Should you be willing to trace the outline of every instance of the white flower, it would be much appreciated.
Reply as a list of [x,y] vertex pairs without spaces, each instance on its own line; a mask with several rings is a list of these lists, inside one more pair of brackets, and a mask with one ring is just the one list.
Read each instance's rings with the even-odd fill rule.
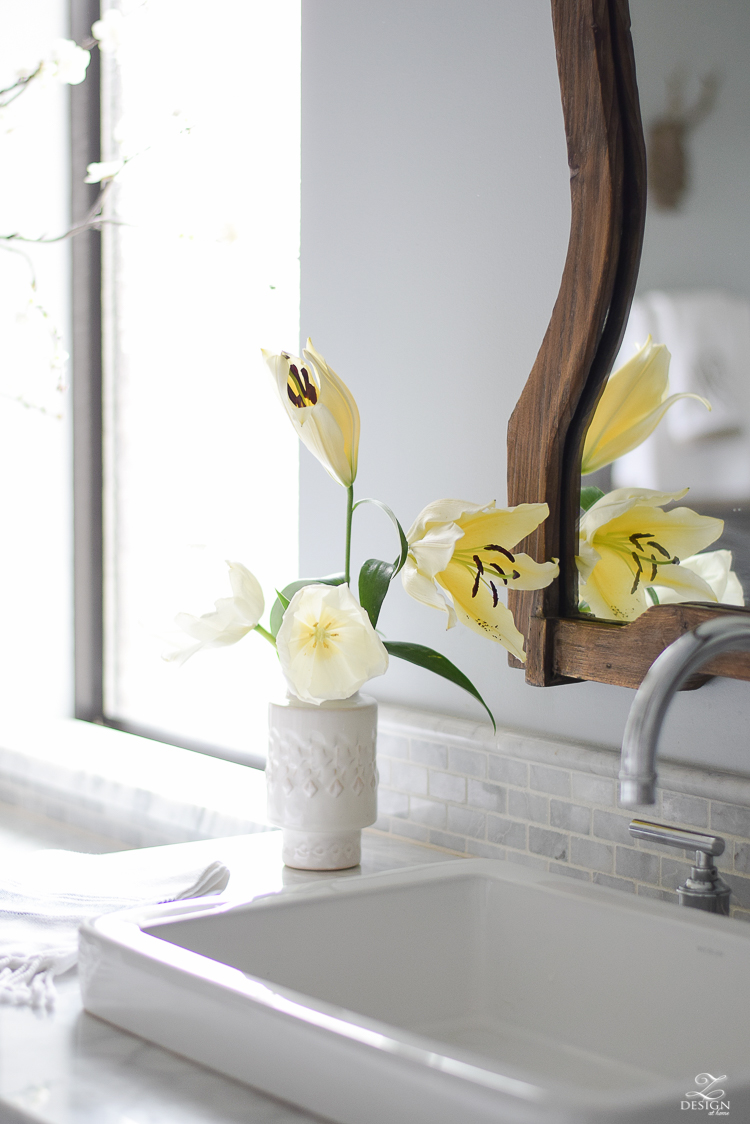
[[121,159],[111,161],[96,163],[92,163],[87,166],[87,175],[84,182],[88,184],[100,183],[104,181],[112,179],[120,173],[125,165],[125,161]]
[[257,626],[264,609],[264,598],[260,585],[252,573],[243,564],[227,562],[233,597],[215,601],[215,611],[198,617],[185,613],[178,614],[175,620],[179,627],[198,642],[168,653],[164,657],[167,661],[182,664],[200,649],[227,646],[236,643]]
[[262,349],[263,356],[274,377],[279,397],[300,439],[334,479],[348,489],[354,482],[357,473],[360,420],[357,404],[348,388],[317,351],[309,338],[301,359],[284,352],[278,355]]
[[92,37],[98,41],[100,52],[115,55],[122,42],[123,30],[123,15],[118,9],[111,8],[104,12],[101,18],[94,23],[91,29]]
[[346,585],[335,586],[313,584],[304,587],[296,593],[287,609],[277,636],[277,649],[282,669],[293,692],[302,700],[316,704],[328,700],[349,698],[369,679],[384,674],[388,667],[388,655],[369,619]]
[[49,73],[63,83],[72,85],[82,83],[86,76],[86,70],[90,60],[90,52],[78,46],[74,41],[66,39],[58,39],[52,45],[49,63],[45,64],[45,69],[49,69]]
[[[720,604],[739,606],[744,606],[745,602],[742,587],[737,575],[732,569],[732,551],[723,549],[696,554],[681,561],[681,566],[694,572],[710,586]],[[689,599],[676,589],[656,584],[654,588],[660,604],[677,603]]]

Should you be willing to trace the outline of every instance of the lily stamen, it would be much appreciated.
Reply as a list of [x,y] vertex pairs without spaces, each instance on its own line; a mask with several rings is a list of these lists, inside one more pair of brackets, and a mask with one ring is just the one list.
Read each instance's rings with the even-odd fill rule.
[[515,558],[512,553],[500,545],[494,544],[487,544],[484,549],[500,552],[508,558],[511,563],[515,563]]
[[313,405],[317,402],[317,396],[309,381],[306,370],[302,367],[302,372],[304,379],[300,377],[300,373],[295,364],[289,364],[289,371],[290,376],[296,385],[299,395],[302,400],[302,406],[306,401]]
[[479,556],[475,554],[473,555],[473,559],[476,565],[478,574],[483,575],[484,569],[482,562]]
[[493,608],[497,608],[499,597],[497,589],[494,583],[490,580],[489,584],[492,591],[493,597]]
[[637,590],[639,583],[641,573],[643,573],[640,558],[636,552],[631,552],[632,557],[636,563],[637,569],[634,582],[631,591],[632,596]]
[[301,374],[304,379],[305,387],[305,394],[308,400],[314,405],[317,403],[317,392],[315,386],[311,383],[308,372],[305,367],[301,367]]

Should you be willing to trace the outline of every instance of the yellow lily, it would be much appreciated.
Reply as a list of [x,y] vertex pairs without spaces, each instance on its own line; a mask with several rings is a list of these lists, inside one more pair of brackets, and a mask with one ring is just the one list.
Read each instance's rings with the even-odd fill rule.
[[[709,584],[719,604],[738,606],[744,606],[745,602],[743,590],[737,574],[732,569],[732,551],[722,549],[713,551],[700,553],[682,560],[681,565],[695,572]],[[672,588],[655,585],[654,590],[660,603],[677,603],[685,599],[679,595],[679,591]]]
[[633,620],[649,607],[645,589],[649,586],[666,587],[677,590],[680,600],[717,602],[718,598],[711,586],[700,574],[680,563],[681,558],[690,557],[717,539],[723,531],[723,521],[700,515],[688,508],[677,508],[664,512],[663,505],[683,497],[689,489],[674,493],[661,493],[647,489],[621,488],[608,493],[595,503],[581,518],[577,563],[579,574],[579,596],[597,617],[622,621]]
[[525,660],[522,634],[517,630],[512,615],[499,596],[503,588],[534,589],[546,587],[559,573],[557,561],[538,563],[525,554],[513,554],[513,547],[532,532],[550,514],[547,504],[522,504],[510,509],[497,509],[494,501],[484,506],[457,500],[443,499],[430,504],[420,513],[407,534],[409,549],[407,560],[401,572],[404,589],[418,601],[447,613],[447,628],[453,627],[459,619],[471,629],[501,644],[521,660]]
[[335,480],[346,488],[350,488],[356,478],[360,424],[359,413],[355,400],[344,383],[315,349],[309,337],[301,359],[284,352],[278,355],[262,349],[262,354],[274,377],[279,396],[300,439]]
[[595,412],[585,440],[581,470],[583,476],[607,465],[638,446],[652,433],[666,412],[674,403],[683,398],[695,398],[711,411],[711,405],[705,398],[686,392],[669,396],[669,366],[671,355],[664,344],[655,345],[649,335],[645,343],[632,358],[611,375]]

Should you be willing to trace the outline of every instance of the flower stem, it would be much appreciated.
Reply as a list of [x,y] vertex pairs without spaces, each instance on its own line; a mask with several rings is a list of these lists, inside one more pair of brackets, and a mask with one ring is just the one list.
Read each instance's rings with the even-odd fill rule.
[[277,647],[275,637],[270,633],[259,624],[256,625],[254,630],[258,633],[271,644],[275,648]]
[[353,484],[347,488],[347,504],[346,527],[345,560],[345,584],[350,585],[350,567],[351,545],[351,533],[353,509]]

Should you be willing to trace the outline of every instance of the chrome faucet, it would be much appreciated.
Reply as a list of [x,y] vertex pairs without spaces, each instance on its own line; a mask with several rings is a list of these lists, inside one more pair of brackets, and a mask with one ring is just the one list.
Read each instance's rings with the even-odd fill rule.
[[750,615],[728,615],[705,622],[670,645],[653,663],[636,693],[625,728],[619,777],[621,806],[632,807],[655,803],[655,761],[658,738],[665,715],[673,696],[685,680],[721,651],[750,651]]
[[724,915],[729,915],[731,888],[721,879],[711,857],[721,855],[725,849],[725,840],[720,837],[638,819],[634,819],[629,826],[629,832],[634,837],[658,844],[696,852],[691,872],[683,884],[677,887],[678,904]]

